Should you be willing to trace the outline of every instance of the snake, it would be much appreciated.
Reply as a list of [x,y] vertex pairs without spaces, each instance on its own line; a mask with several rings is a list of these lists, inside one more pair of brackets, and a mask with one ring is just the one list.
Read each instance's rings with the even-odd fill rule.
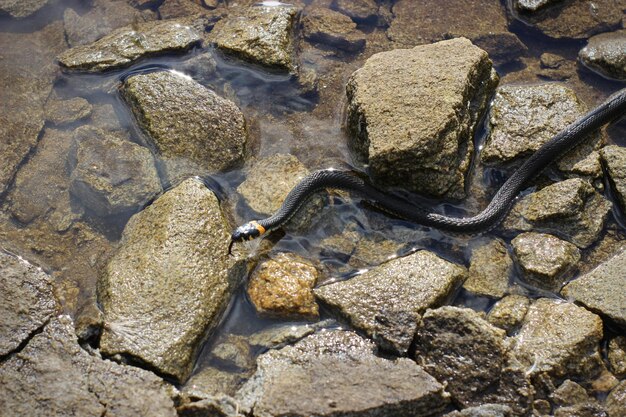
[[250,221],[236,228],[232,233],[228,253],[230,254],[234,243],[256,239],[285,225],[314,193],[327,189],[337,189],[353,192],[377,208],[395,217],[447,232],[463,234],[478,234],[496,227],[506,216],[518,194],[526,188],[529,182],[542,172],[548,166],[584,140],[589,134],[626,113],[626,87],[612,95],[600,105],[585,114],[554,136],[531,155],[514,171],[502,185],[484,210],[470,217],[453,217],[440,214],[429,209],[378,189],[353,171],[333,169],[318,170],[306,176],[290,191],[279,209],[269,217]]

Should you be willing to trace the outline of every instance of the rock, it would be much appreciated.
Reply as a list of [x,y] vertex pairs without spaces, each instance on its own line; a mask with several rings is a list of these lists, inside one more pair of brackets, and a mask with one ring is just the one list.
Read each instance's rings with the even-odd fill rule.
[[252,273],[248,285],[248,294],[258,313],[263,316],[276,316],[284,318],[295,317],[314,319],[320,316],[313,292],[313,288],[318,280],[318,271],[310,262],[294,254],[280,253],[274,257],[260,263]]
[[248,340],[251,346],[272,349],[282,347],[288,344],[292,344],[318,330],[331,326],[335,321],[328,319],[314,323],[291,325],[281,325],[265,328],[251,335]]
[[566,297],[574,300],[592,310],[609,318],[619,325],[626,326],[626,294],[623,290],[626,281],[626,277],[623,273],[626,263],[626,251],[623,251],[604,263],[603,263],[595,269],[573,281],[566,285],[561,292]]
[[346,318],[352,326],[364,332],[383,348],[401,354],[406,354],[411,343],[421,314],[427,309],[443,304],[466,277],[466,271],[463,267],[449,262],[428,251],[421,251],[402,258],[397,258],[382,264],[362,274],[349,279],[320,287],[314,290],[316,296],[324,303],[330,306],[342,316]]
[[447,386],[446,390],[452,395],[452,401],[463,408],[489,403],[503,404],[512,408],[517,415],[522,415],[529,409],[534,391],[523,369],[517,365],[515,359],[510,353],[505,342],[505,332],[493,326],[471,309],[447,306],[432,310],[427,310],[422,319],[417,331],[415,342],[416,349],[415,356],[417,362],[423,364],[425,370]]
[[624,410],[626,410],[626,381],[622,381],[618,386],[614,388],[608,396],[606,400],[606,409],[610,417],[624,417]]
[[98,354],[89,354],[78,345],[73,329],[73,323],[67,315],[51,319],[41,332],[33,336],[29,342],[20,353],[11,357],[0,365],[0,382],[3,388],[0,392],[0,402],[3,406],[3,410],[11,410],[11,415],[28,416],[100,416],[105,415],[128,416],[146,415],[175,417],[176,413],[170,395],[171,387],[153,374],[142,369],[117,364],[111,361],[101,359]]
[[93,112],[91,116],[91,119],[93,126],[105,131],[126,131],[126,128],[122,127],[122,126],[113,106],[110,104],[97,104],[92,106],[93,108]]
[[[566,38],[583,39],[595,34],[616,28],[620,25],[623,13],[622,8],[617,1],[609,0],[599,0],[595,1],[583,0],[564,1],[560,0],[545,0],[533,1],[513,0],[511,6],[515,17],[534,27],[552,38]],[[523,5],[528,2],[531,6]]]
[[51,91],[58,69],[54,62],[54,57],[66,48],[62,25],[57,21],[34,33],[2,32],[0,38],[0,85],[12,87],[4,88],[0,102],[0,155],[2,159],[0,166],[0,196],[6,192],[21,163],[30,153],[37,143],[40,132],[44,125],[44,105]]
[[145,10],[141,11],[134,8],[125,1],[95,0],[92,7],[84,14],[80,15],[70,8],[66,8],[63,15],[63,22],[67,40],[70,47],[91,43],[110,33],[115,29],[147,21],[156,20],[157,14],[149,10]]
[[117,214],[124,214],[129,215],[141,208],[159,194],[162,190],[160,181],[151,152],[146,148],[96,129],[85,130],[83,135],[74,142],[73,157],[75,161],[71,175],[70,191],[78,200],[83,205],[98,216],[107,216]]
[[596,402],[590,402],[592,401],[580,404],[577,404],[573,406],[562,407],[555,410],[554,415],[556,417],[567,417],[590,416],[588,417],[603,416],[601,417],[607,416],[606,411],[601,405]]
[[105,317],[105,323],[100,342],[100,350],[107,355],[121,354],[142,362],[179,381],[184,381],[190,374],[200,341],[217,326],[241,273],[227,253],[230,229],[221,212],[217,198],[197,180],[189,179],[163,195],[152,204],[131,218],[124,230],[119,250],[111,259],[100,281],[99,298]]
[[541,288],[556,291],[560,290],[564,282],[566,274],[572,272],[581,257],[579,249],[574,245],[549,234],[537,233],[522,233],[511,241],[516,257],[526,280]]
[[474,46],[466,39],[460,38],[417,47],[409,50],[401,49],[375,54],[367,60],[364,66],[352,74],[347,84],[348,108],[348,128],[353,147],[368,164],[374,181],[390,185],[399,185],[413,191],[452,198],[465,197],[464,182],[473,150],[472,139],[474,131],[498,80],[486,52]]
[[503,228],[518,231],[530,231],[536,229],[562,237],[580,248],[584,248],[589,246],[598,239],[607,216],[611,208],[611,203],[593,189],[589,183],[579,178],[574,178],[553,184],[517,200],[503,223]]
[[378,15],[378,6],[375,0],[335,0],[334,4],[339,11],[348,16],[358,23],[375,23]]
[[[501,62],[507,62],[519,59],[526,51],[526,47],[515,34],[508,31],[508,24],[505,10],[498,0],[475,0],[469,1],[457,0],[447,1],[445,9],[437,0],[416,1],[408,0],[401,0],[394,3],[393,8],[393,19],[387,33],[391,40],[405,47],[434,42],[457,37],[465,37],[471,40],[474,44],[488,52],[491,59]],[[427,22],[427,24],[416,24],[416,22]]]
[[512,417],[515,415],[510,407],[505,405],[497,404],[485,404],[476,407],[472,407],[459,411],[455,411],[444,415],[443,417]]
[[576,63],[566,57],[546,52],[540,55],[540,65],[541,69],[538,75],[542,78],[557,81],[564,81],[569,79],[576,75],[577,67]]
[[567,379],[552,393],[551,397],[553,404],[560,406],[566,406],[573,405],[589,401],[589,397],[585,389],[574,381]]
[[283,71],[295,72],[293,39],[292,38],[293,27],[300,8],[282,4],[274,7],[260,6],[242,8],[238,15],[232,14],[216,23],[210,34],[210,40],[222,51],[263,66]]
[[184,76],[168,71],[163,71],[133,76],[127,79],[123,88],[123,95],[130,106],[140,127],[147,133],[161,156],[171,163],[167,167],[169,176],[178,178],[191,175],[197,175],[205,171],[213,172],[226,170],[241,164],[244,158],[247,136],[245,119],[239,108],[232,102],[222,98],[200,84]]
[[229,334],[219,338],[219,341],[211,348],[211,360],[224,369],[230,369],[245,372],[254,369],[255,363],[251,347],[246,337],[232,334]]
[[185,403],[177,407],[178,417],[184,417],[244,417],[244,415],[239,413],[239,405],[230,397],[222,394],[195,402],[189,403]]
[[541,298],[534,302],[530,307],[525,317],[521,328],[514,339],[516,356],[527,367],[532,378],[545,374],[553,379],[578,378],[593,378],[604,368],[599,350],[599,344],[603,335],[602,320],[596,315],[581,307],[553,299]]
[[616,199],[620,208],[624,212],[626,209],[626,151],[623,147],[615,145],[611,145],[603,148],[600,152],[603,164],[606,169],[611,186],[617,198]]
[[277,350],[272,350],[258,357],[258,370],[235,397],[241,400],[241,410],[247,413],[253,409],[256,416],[288,415],[293,416],[329,416],[336,415],[365,416],[423,416],[435,414],[446,406],[448,398],[441,385],[411,360],[402,357],[393,361],[374,356],[374,345],[351,332],[336,330],[313,334],[292,346]]
[[499,298],[503,297],[508,289],[508,285],[513,266],[513,262],[503,241],[498,239],[483,242],[472,249],[468,277],[463,284],[464,289],[478,295]]
[[9,15],[14,18],[19,18],[19,19],[28,17],[36,12],[48,4],[51,0],[0,0],[0,13],[5,13]]
[[47,101],[45,112],[47,121],[56,126],[68,124],[90,117],[92,113],[92,106],[88,101],[80,97],[76,97],[71,99],[65,100],[55,99]]
[[[553,137],[572,123],[587,110],[585,105],[579,101],[574,91],[567,87],[556,83],[531,85],[506,85],[498,88],[489,116],[490,134],[481,153],[481,161],[490,166],[501,166],[521,163],[526,157],[532,154]],[[598,153],[593,150],[600,145],[602,137],[599,133],[595,133],[588,138],[557,162],[558,169],[564,173],[590,176],[597,179],[602,173]]]
[[611,368],[612,372],[617,376],[623,378],[626,374],[626,336],[618,336],[609,340],[608,349],[608,358]]
[[247,375],[240,372],[231,370],[227,371],[212,367],[207,367],[192,376],[183,387],[182,392],[190,398],[194,400],[208,399],[218,395],[234,395],[244,382]]
[[129,66],[139,59],[158,54],[184,51],[201,41],[200,34],[193,29],[174,20],[146,22],[118,29],[96,41],[89,44],[76,46],[59,55],[58,59],[61,66],[69,70],[88,72],[96,72]]
[[323,7],[312,7],[307,10],[302,19],[302,29],[304,37],[312,42],[317,42],[328,45],[332,48],[336,48],[351,52],[357,52],[363,49],[366,41],[364,33],[356,29],[356,24],[347,16],[341,13],[333,11]]
[[594,71],[599,73],[605,77],[613,79],[626,80],[626,30],[619,30],[614,32],[600,34],[590,38],[587,45],[579,53],[579,59],[584,65]]
[[40,269],[22,259],[0,251],[0,359],[17,350],[21,344],[42,330],[56,312],[58,306],[53,295],[52,278]]
[[513,334],[521,324],[527,312],[531,302],[527,297],[520,295],[509,295],[496,302],[487,315],[487,320],[492,324],[507,331],[509,335]]

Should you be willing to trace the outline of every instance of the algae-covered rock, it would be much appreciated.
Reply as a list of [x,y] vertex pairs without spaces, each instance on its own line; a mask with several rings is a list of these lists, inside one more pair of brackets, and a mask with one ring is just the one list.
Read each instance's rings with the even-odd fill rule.
[[522,322],[527,312],[531,302],[527,297],[513,294],[505,297],[495,303],[487,315],[487,319],[490,323],[507,331],[509,335],[513,334]]
[[99,298],[104,314],[104,329],[100,342],[100,350],[107,355],[121,354],[145,363],[162,373],[183,381],[189,376],[201,339],[216,327],[229,300],[240,271],[233,267],[235,262],[227,255],[230,229],[221,212],[217,198],[197,180],[189,179],[163,195],[151,205],[131,218],[124,230],[119,250],[111,259],[105,270],[99,286]]
[[460,38],[407,49],[398,49],[372,55],[360,69],[353,73],[347,84],[348,108],[348,128],[354,149],[368,163],[372,178],[378,183],[401,186],[410,190],[437,196],[460,198],[465,197],[464,184],[473,149],[472,137],[497,82],[497,77],[486,52],[475,46],[466,39]]
[[584,65],[606,77],[614,79],[626,80],[626,29],[613,32],[600,34],[590,38],[587,45],[579,53],[579,59]]
[[315,7],[307,9],[302,19],[303,31],[304,36],[311,41],[326,44],[332,48],[336,48],[352,52],[359,52],[365,45],[365,34],[356,29],[356,24],[347,16],[341,13],[336,12],[323,7]]
[[160,54],[187,50],[201,41],[200,34],[192,28],[173,20],[146,22],[131,26],[127,26],[116,30],[110,34],[90,44],[76,46],[58,56],[59,64],[69,70],[89,72],[98,72],[128,66],[140,58]]
[[56,126],[68,124],[84,119],[91,116],[93,108],[89,102],[83,98],[79,97],[65,100],[57,99],[49,99],[46,104],[45,112],[47,121]]
[[5,13],[9,15],[14,18],[24,18],[28,17],[38,11],[52,1],[50,0],[0,0],[0,12]]
[[340,12],[348,16],[356,22],[360,23],[375,22],[378,14],[378,6],[375,0],[335,0],[334,4]]
[[495,239],[480,244],[472,249],[468,277],[463,284],[463,288],[475,294],[499,298],[506,293],[513,266],[513,262],[503,241]]
[[383,348],[402,354],[406,353],[412,340],[421,314],[427,309],[443,304],[466,277],[465,268],[447,261],[428,251],[421,251],[402,258],[398,258],[382,264],[362,274],[347,280],[326,285],[315,289],[315,294],[321,301],[330,306],[349,321],[352,326],[363,331]]

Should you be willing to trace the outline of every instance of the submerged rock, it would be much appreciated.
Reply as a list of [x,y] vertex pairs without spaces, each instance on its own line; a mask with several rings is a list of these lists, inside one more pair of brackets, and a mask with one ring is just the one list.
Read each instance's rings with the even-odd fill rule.
[[515,415],[513,409],[508,406],[500,404],[485,404],[476,407],[472,407],[459,411],[455,411],[444,415],[443,417],[512,417]]
[[401,186],[413,191],[452,198],[465,197],[464,184],[473,151],[472,136],[497,82],[497,76],[485,51],[472,45],[467,39],[460,38],[409,49],[400,49],[376,54],[369,58],[363,67],[352,74],[346,87],[348,98],[348,127],[353,147],[368,164],[372,177],[379,183]]
[[169,176],[177,178],[208,172],[222,171],[238,165],[243,162],[247,136],[245,119],[240,109],[232,102],[220,97],[211,90],[183,75],[168,71],[136,75],[128,78],[124,84],[122,92],[127,102],[130,106],[140,127],[149,135],[157,150],[166,161]]
[[366,40],[365,34],[356,29],[356,24],[348,16],[328,9],[323,7],[314,7],[307,9],[302,19],[303,31],[304,37],[311,41],[326,44],[330,47],[345,50],[349,52],[357,52],[364,48]]
[[90,72],[98,72],[128,66],[140,58],[157,54],[184,51],[201,41],[200,34],[194,29],[176,21],[166,20],[162,21],[147,22],[121,28],[102,38],[90,44],[77,46],[70,49],[58,56],[60,65],[70,70]]
[[590,309],[609,318],[623,327],[626,327],[626,293],[623,289],[626,284],[626,276],[623,271],[626,267],[626,250],[606,261],[590,272],[569,283],[563,288],[562,293],[564,296],[575,300]]
[[111,361],[101,359],[97,353],[90,354],[79,346],[75,336],[71,319],[65,315],[50,320],[41,333],[35,334],[19,355],[15,355],[0,364],[0,402],[3,406],[3,411],[10,410],[12,415],[39,417],[56,416],[101,416],[105,415],[128,416],[148,415],[158,417],[176,417],[173,401],[170,397],[171,387],[152,373],[142,369],[121,365]]
[[56,312],[58,306],[53,295],[52,278],[40,269],[19,258],[0,251],[0,358],[4,357],[17,349],[22,344],[44,327]]
[[492,325],[471,309],[446,306],[433,310],[428,310],[423,316],[416,335],[416,361],[424,366],[425,370],[447,386],[446,390],[452,395],[452,401],[464,408],[489,403],[503,404],[513,408],[518,415],[524,415],[530,407],[534,391],[523,369],[516,362],[505,342],[506,333]]
[[100,350],[107,355],[120,354],[147,364],[162,373],[182,382],[190,375],[200,340],[218,325],[240,273],[227,253],[230,229],[221,212],[217,198],[197,180],[189,179],[166,193],[145,209],[131,218],[124,230],[120,249],[112,258],[105,270],[99,286],[99,297],[104,313],[105,324],[100,343]]
[[221,50],[260,65],[285,71],[295,72],[293,36],[293,27],[300,9],[286,4],[272,7],[266,6],[253,6],[240,9],[240,14],[233,13],[216,23],[209,36],[211,41]]
[[618,377],[622,378],[626,376],[626,336],[618,336],[613,338],[609,341],[608,348],[608,360],[610,364],[612,372]]
[[614,79],[626,80],[626,30],[621,30],[613,32],[600,34],[590,38],[587,45],[579,53],[579,59],[584,65],[606,77]]
[[9,15],[14,18],[25,18],[33,14],[48,4],[52,0],[0,0],[0,12],[5,13]]
[[289,415],[294,416],[321,416],[348,415],[356,417],[377,416],[430,416],[442,410],[448,402],[448,396],[444,391],[444,387],[411,360],[402,357],[393,361],[374,356],[374,345],[352,332],[336,330],[311,335],[292,346],[266,353],[259,357],[257,371],[235,397],[241,400],[243,412],[248,412],[253,409],[255,416]]
[[615,193],[617,202],[622,212],[626,213],[626,150],[621,146],[611,145],[603,148],[600,152],[603,164],[606,169],[613,193]]
[[375,0],[335,0],[334,3],[338,10],[342,13],[348,16],[357,23],[376,23],[379,8]]
[[65,100],[57,99],[49,99],[46,104],[46,120],[52,124],[58,126],[72,123],[82,119],[88,118],[92,113],[93,109],[90,103],[83,98],[79,97]]
[[478,295],[500,298],[505,294],[508,289],[508,285],[513,266],[513,262],[503,241],[498,239],[494,239],[483,243],[472,249],[468,277],[463,284],[464,289]]
[[208,399],[218,395],[234,395],[243,384],[249,375],[233,370],[227,371],[214,367],[207,367],[192,376],[186,383],[182,389],[183,394],[194,400]]
[[526,297],[521,295],[509,295],[496,302],[487,315],[487,320],[492,324],[507,331],[509,335],[513,334],[522,322],[532,301]]
[[466,270],[461,266],[449,262],[428,251],[420,251],[411,255],[384,263],[362,274],[344,281],[333,283],[315,289],[315,294],[321,301],[330,306],[349,321],[352,326],[363,331],[383,348],[401,354],[406,354],[414,335],[421,314],[427,309],[443,304],[466,277]]
[[611,208],[611,203],[593,189],[589,183],[579,178],[574,178],[553,184],[517,200],[503,224],[504,229],[523,231],[540,230],[557,235],[573,243],[580,248],[586,248],[597,240],[602,230],[607,216]]
[[619,417],[624,415],[623,413],[626,408],[626,380],[623,381],[611,391],[606,400],[606,409],[610,417],[616,416]]

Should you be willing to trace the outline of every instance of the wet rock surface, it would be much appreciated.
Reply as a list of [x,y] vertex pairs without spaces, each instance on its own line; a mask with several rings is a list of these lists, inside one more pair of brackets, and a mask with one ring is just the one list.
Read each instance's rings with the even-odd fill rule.
[[612,190],[616,195],[619,206],[622,211],[626,210],[626,150],[620,146],[611,145],[603,148],[600,152],[603,164],[606,169]]
[[260,263],[252,273],[248,285],[248,294],[258,313],[262,315],[285,317],[292,317],[315,318],[319,316],[318,307],[313,292],[313,288],[316,284],[318,279],[318,271],[312,263],[295,254],[281,253]]
[[0,364],[0,401],[3,405],[3,411],[10,410],[12,415],[29,416],[98,416],[105,415],[128,416],[144,415],[173,417],[177,415],[170,394],[171,387],[150,372],[137,368],[117,364],[100,358],[98,354],[90,355],[78,345],[71,320],[66,315],[51,319],[41,332],[33,336],[22,351]]
[[530,281],[535,286],[546,289],[556,291],[560,289],[567,277],[580,259],[580,250],[574,245],[549,234],[537,233],[524,233],[517,236],[511,243],[516,257],[526,280]]
[[617,336],[609,341],[608,350],[608,358],[611,369],[614,374],[619,377],[623,377],[626,376],[626,336]]
[[51,0],[0,0],[0,12],[5,13],[15,18],[24,18],[28,17],[36,12],[48,4]]
[[626,277],[623,272],[626,264],[626,251],[622,251],[621,253],[606,261],[590,272],[580,277],[568,284],[563,288],[562,293],[565,297],[575,300],[593,311],[595,311],[609,318],[623,327],[626,326],[626,294],[622,289],[626,282]]
[[52,124],[57,126],[72,123],[91,116],[93,109],[90,103],[83,98],[77,97],[75,98],[66,100],[52,99],[47,101],[45,110],[46,116],[46,120]]
[[365,35],[355,28],[358,26],[347,15],[321,7],[314,7],[306,10],[302,19],[303,31],[304,37],[313,42],[317,42],[351,52],[357,52],[365,47]]
[[385,263],[351,279],[323,286],[315,289],[315,295],[324,303],[330,306],[342,316],[346,318],[352,326],[363,331],[383,348],[402,354],[406,353],[412,340],[420,316],[425,310],[442,304],[466,277],[466,270],[461,266],[449,262],[428,251],[420,251],[414,254]]
[[619,417],[623,415],[623,412],[626,408],[626,381],[622,381],[618,386],[614,388],[608,396],[606,400],[606,409],[611,417],[615,416]]
[[209,399],[218,395],[234,395],[240,387],[245,381],[248,375],[237,372],[233,372],[233,370],[224,370],[214,367],[207,367],[198,373],[192,376],[186,383],[182,391],[185,395],[194,400]]
[[216,196],[197,180],[189,179],[156,200],[153,204],[131,218],[124,230],[120,247],[107,266],[99,288],[99,297],[104,313],[105,324],[100,343],[100,350],[107,355],[118,354],[134,358],[182,382],[190,375],[200,340],[217,326],[240,274],[233,266],[235,261],[226,254],[230,230],[222,214]]
[[413,361],[403,358],[392,361],[374,356],[374,344],[351,332],[338,330],[313,334],[292,346],[269,352],[259,357],[257,371],[236,396],[241,402],[243,411],[252,409],[255,416],[289,415],[296,416],[330,416],[339,414],[357,416],[427,416],[442,410],[448,402],[448,397],[440,384]]
[[106,36],[90,44],[77,46],[70,49],[58,56],[59,64],[68,70],[90,72],[98,72],[128,66],[138,59],[164,53],[185,51],[202,40],[200,35],[195,29],[173,20],[147,22],[118,29]]
[[34,334],[42,329],[55,314],[58,306],[53,296],[52,278],[39,268],[15,256],[0,251],[0,359],[19,348],[21,344]]
[[294,59],[293,28],[299,8],[283,4],[274,7],[258,6],[242,8],[239,13],[234,13],[216,23],[210,35],[210,39],[220,50],[260,65],[284,71],[295,72]]
[[[368,59],[364,66],[353,74],[347,84],[348,106],[348,128],[354,148],[369,165],[370,173],[376,182],[391,185],[399,185],[410,190],[436,196],[459,198],[465,197],[463,186],[473,149],[471,137],[497,82],[497,78],[486,52],[474,46],[466,39],[461,38],[409,49],[399,49],[374,55]],[[382,75],[392,73],[394,77]]]
[[587,45],[579,53],[579,58],[584,65],[593,70],[609,78],[615,79],[626,80],[626,43],[626,30],[615,31],[615,32],[599,34],[590,38]]
[[510,336],[521,324],[527,312],[531,302],[527,297],[513,294],[505,297],[498,301],[494,305],[487,315],[487,319],[491,324],[507,331]]
[[611,203],[593,189],[589,183],[579,178],[574,178],[550,185],[534,193],[524,196],[516,202],[502,225],[504,229],[520,231],[529,231],[537,229],[559,236],[581,248],[587,247],[598,239],[607,216],[611,208]]
[[361,23],[376,21],[378,17],[378,6],[375,0],[335,0],[334,4],[340,12],[348,16],[356,22]]
[[416,361],[423,364],[425,370],[447,386],[446,390],[451,394],[453,402],[463,408],[488,403],[504,404],[514,409],[516,413],[521,415],[528,411],[533,397],[533,389],[523,369],[511,354],[505,342],[505,332],[493,326],[477,313],[470,309],[446,306],[433,310],[428,310],[423,316],[416,335]]
[[507,291],[509,281],[513,266],[513,262],[503,241],[496,239],[482,243],[478,247],[473,248],[471,256],[468,277],[463,284],[463,288],[475,294],[497,298],[501,298]]
[[487,404],[479,406],[467,408],[463,410],[459,411],[455,411],[444,415],[444,417],[511,417],[515,415],[513,411],[509,406],[498,404]]

